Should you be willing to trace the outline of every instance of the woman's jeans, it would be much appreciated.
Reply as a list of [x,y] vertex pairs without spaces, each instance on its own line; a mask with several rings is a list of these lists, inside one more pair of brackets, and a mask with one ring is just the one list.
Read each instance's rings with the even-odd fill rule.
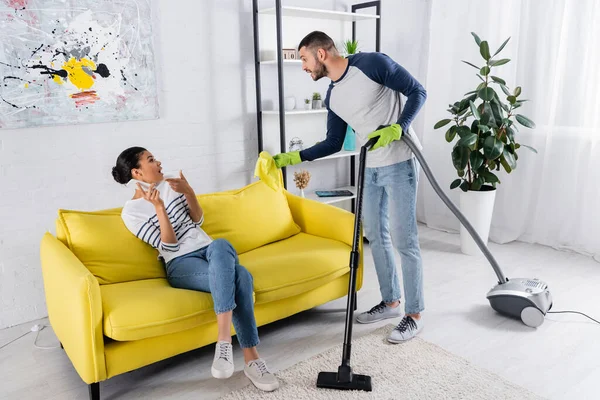
[[241,348],[250,348],[258,345],[259,341],[253,306],[253,276],[240,264],[236,251],[230,243],[223,239],[216,239],[210,245],[191,253],[180,256],[168,262],[166,266],[167,278],[172,287],[193,290],[211,293],[213,299],[215,313],[220,314],[233,310],[232,320]]
[[418,175],[417,160],[412,159],[385,167],[366,168],[365,173],[363,209],[363,218],[365,233],[371,247],[383,302],[390,303],[400,300],[401,294],[394,254],[394,248],[400,253],[403,278],[403,285],[406,299],[404,311],[408,314],[417,314],[424,310],[422,264],[418,235],[416,216],[416,202]]

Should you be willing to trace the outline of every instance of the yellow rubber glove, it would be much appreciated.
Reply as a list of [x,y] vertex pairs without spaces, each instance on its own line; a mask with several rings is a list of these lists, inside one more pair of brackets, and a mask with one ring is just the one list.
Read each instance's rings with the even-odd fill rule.
[[371,151],[388,145],[392,142],[400,139],[402,134],[402,129],[399,124],[394,124],[381,128],[375,131],[368,135],[368,138],[379,137],[379,139],[373,146],[370,150]]
[[302,162],[300,156],[299,151],[292,151],[294,152],[283,153],[275,155],[273,158],[278,169],[286,166],[298,164]]
[[280,191],[282,188],[282,177],[281,172],[276,165],[274,160],[272,156],[266,151],[262,151],[259,155],[255,168],[254,176],[257,177],[271,188],[276,191]]

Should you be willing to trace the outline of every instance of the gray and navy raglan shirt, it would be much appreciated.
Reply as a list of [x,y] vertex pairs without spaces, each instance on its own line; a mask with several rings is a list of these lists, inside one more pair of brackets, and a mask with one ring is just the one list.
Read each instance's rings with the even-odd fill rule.
[[[348,66],[341,78],[330,83],[325,100],[325,105],[328,110],[327,135],[325,140],[300,152],[300,156],[303,161],[310,161],[341,151],[348,124],[356,133],[357,149],[368,141],[368,135],[382,125],[400,124],[403,135],[409,134],[419,149],[423,149],[411,125],[426,98],[426,89],[402,67],[384,53],[359,53],[348,56]],[[367,167],[383,167],[407,160],[412,157],[412,153],[406,144],[402,140],[393,142],[389,145],[370,152],[367,158]],[[408,99],[403,107],[401,94]]]

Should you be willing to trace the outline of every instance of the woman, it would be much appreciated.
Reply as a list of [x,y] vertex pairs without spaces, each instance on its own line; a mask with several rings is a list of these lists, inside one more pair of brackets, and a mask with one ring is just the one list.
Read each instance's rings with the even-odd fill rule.
[[218,324],[218,335],[214,359],[211,370],[213,377],[220,379],[230,378],[234,371],[230,327],[233,322],[245,360],[244,373],[258,389],[271,392],[279,387],[278,380],[268,369],[265,361],[259,357],[256,347],[259,341],[253,306],[253,279],[250,273],[240,264],[235,250],[229,242],[223,239],[212,240],[201,228],[204,218],[203,211],[192,189],[181,171],[178,178],[165,178],[162,172],[161,163],[145,148],[133,147],[122,151],[111,173],[117,182],[132,187],[134,183],[136,189],[132,200],[127,201],[122,211],[122,217],[127,228],[139,238],[158,250],[165,263],[168,282],[174,287],[211,293]]

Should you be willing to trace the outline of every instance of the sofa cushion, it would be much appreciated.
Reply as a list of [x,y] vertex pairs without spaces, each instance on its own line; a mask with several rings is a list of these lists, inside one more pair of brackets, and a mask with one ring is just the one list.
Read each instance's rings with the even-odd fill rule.
[[311,235],[304,233],[299,233],[291,238],[256,249],[244,254],[240,255],[240,264],[246,267],[254,277],[254,289],[256,297],[256,304],[265,303],[297,295],[321,286],[349,272],[349,260],[351,247],[338,241]]
[[257,181],[238,190],[208,194],[198,196],[199,202],[204,212],[204,221],[202,228],[213,238],[224,238],[231,242],[237,252],[241,254],[260,247],[292,236],[300,232],[300,227],[294,222],[284,191],[275,191],[261,181]]
[[59,217],[57,223],[57,237],[66,244],[77,257],[90,271],[98,280],[100,284],[106,284],[156,278],[161,278],[166,276],[163,264],[157,258],[157,251],[139,239],[129,231],[122,221],[119,208],[96,212],[59,210]]
[[[95,212],[60,210],[57,222],[57,237],[67,245],[98,280],[100,284],[107,284],[166,277],[163,264],[159,259],[157,251],[131,233],[124,224],[121,217],[121,207]],[[275,191],[259,181],[240,189],[197,196],[206,216],[202,228],[213,238],[224,238],[230,241],[240,254],[267,244],[287,238],[298,233],[300,229],[293,220],[285,194],[281,191]]]
[[164,335],[182,331],[216,320],[212,298],[209,293],[173,288],[166,279],[151,279],[105,285],[100,286],[103,306],[104,334],[117,341],[129,341]]

